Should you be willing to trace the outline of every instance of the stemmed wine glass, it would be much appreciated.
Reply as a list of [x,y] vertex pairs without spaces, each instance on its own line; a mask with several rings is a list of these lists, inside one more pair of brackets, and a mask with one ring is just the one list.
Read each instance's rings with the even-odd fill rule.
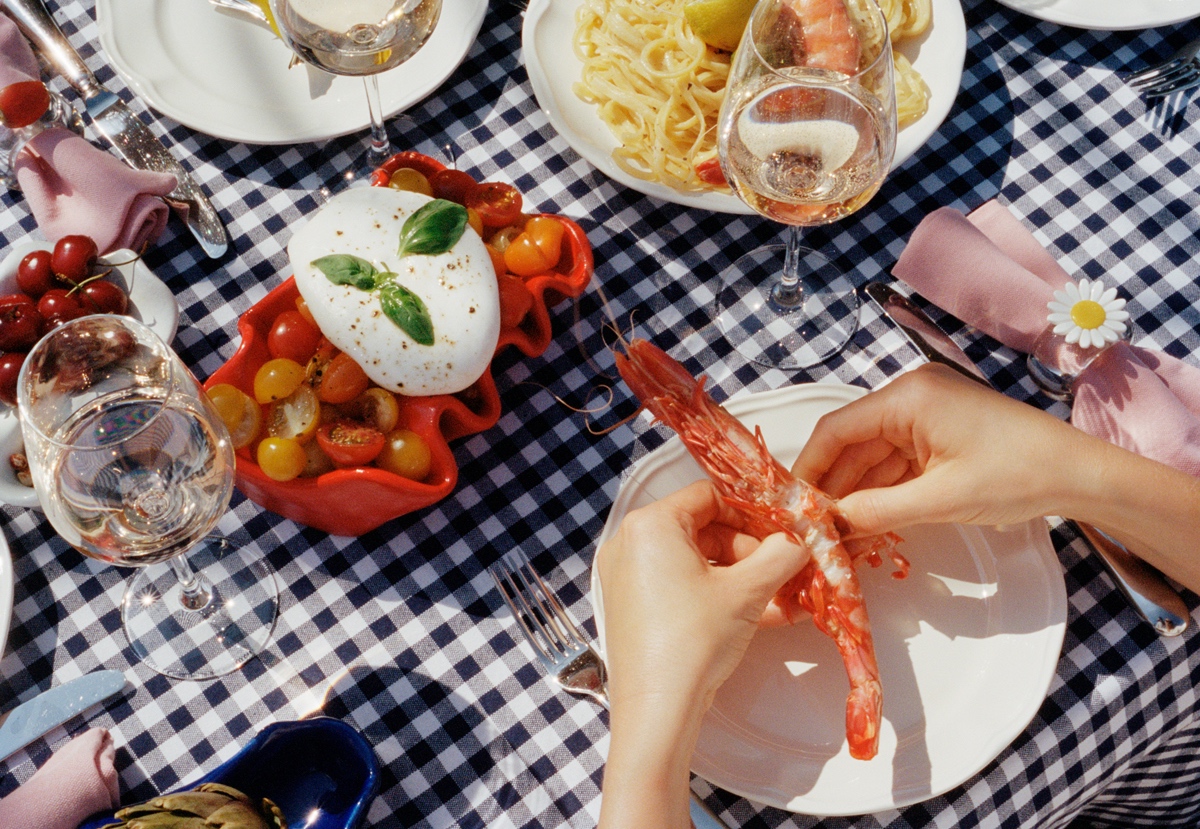
[[369,146],[364,158],[341,175],[341,185],[366,179],[370,173],[392,154],[385,126],[377,75],[405,62],[415,54],[429,38],[440,16],[443,0],[268,0],[282,37],[295,54],[307,63],[334,74],[363,77],[371,122]]
[[265,647],[275,623],[278,596],[272,572],[265,562],[208,533],[228,508],[234,477],[234,452],[226,426],[179,357],[151,329],[127,316],[95,315],[72,320],[48,332],[27,356],[18,380],[18,408],[30,471],[48,520],[65,540],[85,555],[113,564],[140,568],[127,588],[122,608],[124,627],[136,654],[153,669],[175,678],[206,679],[234,670]]
[[888,172],[895,150],[897,119],[891,45],[884,15],[872,0],[759,0],[735,53],[718,122],[718,145],[722,171],[741,199],[758,213],[787,225],[786,243],[757,249],[738,259],[722,276],[715,320],[728,341],[755,363],[791,370],[814,365],[844,349],[857,327],[858,297],[844,276],[825,256],[800,246],[800,228],[831,223],[859,209],[877,192]]

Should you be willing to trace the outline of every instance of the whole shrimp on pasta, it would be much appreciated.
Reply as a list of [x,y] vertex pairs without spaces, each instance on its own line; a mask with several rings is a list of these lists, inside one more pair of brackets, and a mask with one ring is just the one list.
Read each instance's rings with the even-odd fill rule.
[[780,531],[809,548],[812,559],[774,598],[790,618],[796,606],[810,612],[816,627],[835,641],[843,660],[850,683],[846,712],[846,733],[852,757],[869,760],[877,753],[882,711],[882,691],[868,617],[854,563],[863,559],[877,567],[885,554],[895,563],[898,579],[907,575],[908,563],[895,549],[901,539],[892,533],[854,542],[852,551],[842,539],[839,525],[844,525],[835,501],[820,490],[795,477],[768,452],[760,431],[751,432],[706,393],[703,379],[698,380],[661,349],[642,339],[633,339],[616,356],[617,370],[646,410],[678,433],[687,450],[713,481],[724,500],[746,518],[746,531],[761,538]]

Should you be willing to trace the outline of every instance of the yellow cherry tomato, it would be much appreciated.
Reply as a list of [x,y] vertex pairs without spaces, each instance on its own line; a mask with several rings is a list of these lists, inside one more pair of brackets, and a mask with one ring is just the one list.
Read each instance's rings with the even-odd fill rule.
[[468,224],[482,238],[484,230],[483,220],[479,212],[472,208],[467,208]]
[[513,239],[504,251],[504,260],[508,271],[519,276],[526,277],[544,273],[550,269],[553,264],[537,244],[529,233],[523,233]]
[[257,461],[264,474],[274,480],[282,482],[293,480],[301,474],[306,467],[308,460],[304,447],[298,442],[289,438],[269,437],[259,443],[257,451]]
[[428,476],[432,465],[432,455],[428,442],[419,434],[410,430],[401,429],[388,433],[382,450],[374,462],[376,466],[411,480],[420,481]]
[[275,358],[264,363],[257,372],[254,379],[254,398],[262,405],[290,396],[305,379],[305,367],[294,361],[286,358]]
[[230,384],[217,384],[207,391],[207,395],[230,433],[232,444],[236,450],[248,446],[256,438],[262,426],[262,413],[259,404],[251,397]]
[[565,231],[563,224],[555,218],[548,216],[534,216],[528,220],[525,226],[525,232],[543,254],[552,267],[557,264],[561,256],[562,241]]
[[428,179],[419,171],[409,168],[402,168],[393,173],[389,181],[389,187],[399,190],[416,192],[432,197],[433,191]]
[[321,408],[316,392],[308,384],[300,384],[291,394],[269,405],[266,415],[267,431],[270,436],[291,439],[301,443],[306,443],[312,439],[320,425]]

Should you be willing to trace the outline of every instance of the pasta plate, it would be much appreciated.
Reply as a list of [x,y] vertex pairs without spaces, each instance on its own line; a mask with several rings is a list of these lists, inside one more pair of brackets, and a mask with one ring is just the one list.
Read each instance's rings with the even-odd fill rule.
[[[667,202],[729,214],[755,215],[754,211],[732,193],[683,191],[655,181],[642,180],[625,172],[611,159],[618,142],[598,115],[595,106],[579,99],[572,88],[582,75],[582,65],[573,50],[576,11],[584,0],[532,0],[526,13],[522,33],[524,60],[537,102],[552,125],[572,149],[600,171],[629,188]],[[923,146],[943,122],[952,107],[959,88],[966,49],[966,27],[959,0],[932,0],[933,18],[930,27],[922,36],[902,42],[896,49],[905,55],[925,80],[931,92],[927,113],[899,132],[892,170],[898,168]]]

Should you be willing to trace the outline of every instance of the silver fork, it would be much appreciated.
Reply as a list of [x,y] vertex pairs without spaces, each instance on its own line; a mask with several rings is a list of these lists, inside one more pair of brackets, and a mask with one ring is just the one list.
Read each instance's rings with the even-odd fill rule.
[[[564,690],[589,697],[608,710],[609,704],[606,688],[607,673],[603,660],[535,570],[523,552],[515,550],[488,568],[501,594],[525,638],[533,648],[551,681]],[[695,794],[690,794],[690,815],[695,829],[729,829]]]
[[1134,73],[1125,79],[1128,84],[1138,89],[1147,97],[1159,97],[1200,86],[1200,60],[1197,56],[1200,52],[1200,39],[1196,39],[1183,47],[1167,60]]

